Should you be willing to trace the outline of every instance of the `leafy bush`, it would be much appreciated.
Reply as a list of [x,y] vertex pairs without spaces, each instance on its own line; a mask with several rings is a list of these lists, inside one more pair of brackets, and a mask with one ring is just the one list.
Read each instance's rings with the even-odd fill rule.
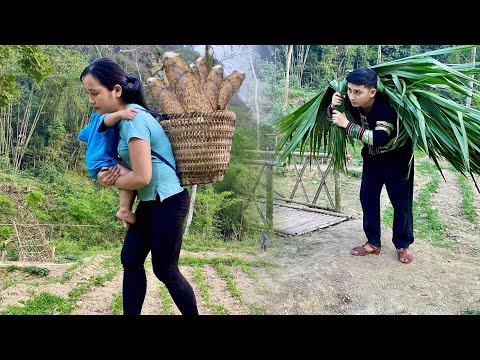
[[211,239],[218,237],[220,234],[219,218],[218,213],[223,209],[227,208],[242,200],[239,199],[231,198],[233,192],[229,191],[226,191],[218,193],[214,191],[212,185],[207,185],[201,189],[201,191],[197,192],[195,204],[194,215],[192,223],[192,229],[195,233],[204,238]]

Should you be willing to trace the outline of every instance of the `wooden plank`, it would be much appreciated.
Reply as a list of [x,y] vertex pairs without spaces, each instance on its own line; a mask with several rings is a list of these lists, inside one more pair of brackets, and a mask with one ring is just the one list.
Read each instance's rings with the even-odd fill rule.
[[274,231],[288,235],[299,235],[330,226],[346,220],[348,218],[344,216],[336,216],[323,213],[308,211],[312,209],[302,209],[286,207],[281,205],[276,205],[274,209],[275,213],[274,218]]
[[[275,232],[291,236],[304,234],[313,231],[331,226],[348,219],[348,216],[344,214],[331,212],[312,208],[308,208],[286,204],[274,204],[273,229]],[[264,222],[266,219],[262,219]]]
[[323,219],[322,221],[306,223],[302,224],[297,224],[296,226],[290,227],[289,226],[289,231],[296,232],[303,229],[303,230],[312,231],[317,228],[323,227],[327,227],[342,221],[342,219]]
[[344,217],[348,217],[348,215],[342,213],[329,210],[325,210],[323,209],[325,208],[315,204],[308,204],[304,202],[288,199],[275,197],[274,199],[277,200],[281,200],[283,201],[297,203],[302,205],[306,205],[310,207],[314,207],[315,209],[311,208],[307,208],[303,207],[290,205],[286,204],[276,204],[276,205],[289,207],[306,211],[315,211],[324,213],[330,215]]
[[[286,222],[282,222],[281,225],[277,223],[277,227],[285,230],[288,229],[301,227],[306,226],[313,223],[314,224],[318,223],[325,222],[324,220],[322,221],[315,217],[302,216],[297,218],[294,220]],[[330,221],[332,220],[327,220]]]
[[301,221],[294,223],[290,223],[290,226],[287,226],[293,231],[294,231],[298,228],[309,227],[315,228],[314,227],[332,223],[336,221],[337,221],[337,219],[333,217],[327,217],[329,218],[322,217],[318,217],[314,219],[310,219],[309,221]]
[[340,218],[321,224],[312,224],[311,226],[307,227],[285,228],[279,228],[278,230],[274,226],[274,230],[284,234],[291,235],[300,235],[317,230],[323,228],[334,225],[338,223],[347,220],[344,218]]
[[307,217],[311,219],[315,218],[316,213],[310,213],[302,211],[298,211],[291,209],[289,210],[291,211],[283,212],[275,212],[274,222],[279,221],[287,221],[292,223],[297,221],[301,221]]

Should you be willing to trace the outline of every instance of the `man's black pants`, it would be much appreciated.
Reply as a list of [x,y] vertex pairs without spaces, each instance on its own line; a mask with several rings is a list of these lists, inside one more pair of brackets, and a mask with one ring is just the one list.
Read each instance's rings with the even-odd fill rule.
[[[363,211],[363,228],[369,244],[379,247],[381,246],[381,232],[380,195],[384,184],[394,210],[393,231],[393,236],[392,240],[394,245],[397,249],[407,247],[414,241],[413,228],[413,215],[412,211],[413,199],[413,188],[414,168],[411,148],[408,144],[398,149],[388,152],[371,156],[363,154],[363,170],[360,194],[360,199]],[[409,162],[412,158],[410,174],[408,174],[409,170]]]

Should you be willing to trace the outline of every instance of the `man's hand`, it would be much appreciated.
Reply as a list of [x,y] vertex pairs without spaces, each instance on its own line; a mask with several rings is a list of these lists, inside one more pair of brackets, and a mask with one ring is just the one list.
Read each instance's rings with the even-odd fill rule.
[[335,92],[332,97],[331,107],[332,109],[332,111],[335,107],[336,106],[343,104],[344,100],[340,92]]
[[112,166],[114,167],[103,168],[98,172],[97,177],[98,180],[100,185],[105,187],[108,186],[113,186],[116,180],[120,175],[120,168],[116,166]]
[[333,110],[332,115],[332,122],[338,126],[344,128],[346,127],[349,121],[346,116],[345,113],[340,112],[337,110]]

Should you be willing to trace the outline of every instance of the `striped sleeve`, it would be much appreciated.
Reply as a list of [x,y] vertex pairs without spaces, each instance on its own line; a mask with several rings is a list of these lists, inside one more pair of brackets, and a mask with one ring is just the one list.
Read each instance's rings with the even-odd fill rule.
[[387,134],[388,137],[394,129],[394,125],[389,122],[381,121],[377,121],[376,125],[375,130],[378,130],[385,131]]
[[359,125],[349,121],[345,129],[348,136],[355,138],[362,141],[363,142],[370,145],[373,145],[373,132],[372,130],[368,130],[360,126]]

